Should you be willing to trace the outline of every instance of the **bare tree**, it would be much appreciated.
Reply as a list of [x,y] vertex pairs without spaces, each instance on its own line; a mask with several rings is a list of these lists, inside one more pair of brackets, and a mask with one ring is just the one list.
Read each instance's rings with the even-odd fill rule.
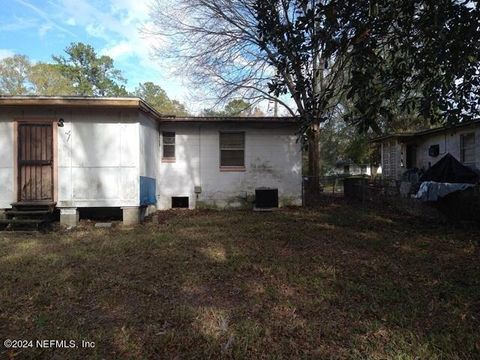
[[[332,24],[328,24],[328,7],[322,7],[322,0],[215,0],[182,0],[172,3],[156,0],[152,9],[153,34],[167,36],[172,49],[167,53],[181,63],[181,71],[188,76],[194,84],[204,87],[208,85],[220,100],[225,100],[234,95],[239,95],[251,102],[269,99],[276,101],[299,120],[299,135],[306,135],[309,158],[308,168],[313,192],[318,191],[319,163],[319,125],[331,115],[338,103],[337,99],[340,94],[345,65],[347,61],[342,52],[349,47],[331,41],[338,33],[338,28],[325,33],[325,27],[332,28]],[[165,48],[157,49],[157,55],[163,57],[167,56]]]

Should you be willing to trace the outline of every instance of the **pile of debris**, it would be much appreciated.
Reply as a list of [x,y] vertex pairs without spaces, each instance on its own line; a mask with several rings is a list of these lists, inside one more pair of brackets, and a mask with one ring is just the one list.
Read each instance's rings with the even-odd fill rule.
[[418,190],[412,197],[423,202],[427,202],[433,205],[449,218],[455,220],[480,220],[480,173],[473,169],[462,164],[454,157],[447,153],[445,156],[420,176],[417,184]]

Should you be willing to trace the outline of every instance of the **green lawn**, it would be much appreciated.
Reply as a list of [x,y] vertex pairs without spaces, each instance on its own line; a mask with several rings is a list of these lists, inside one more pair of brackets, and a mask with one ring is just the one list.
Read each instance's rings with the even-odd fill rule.
[[270,213],[257,213],[246,211],[185,211],[160,213],[157,224],[151,223],[131,229],[98,229],[85,225],[74,231],[28,235],[0,233],[0,339],[25,339],[87,340],[95,343],[95,348],[5,350],[0,344],[0,358],[66,358],[71,359],[100,358],[278,358],[465,359],[478,357],[480,353],[480,259],[473,240],[480,238],[480,230],[460,229],[431,223],[387,210],[351,206],[341,203],[322,205],[315,209],[291,209]]

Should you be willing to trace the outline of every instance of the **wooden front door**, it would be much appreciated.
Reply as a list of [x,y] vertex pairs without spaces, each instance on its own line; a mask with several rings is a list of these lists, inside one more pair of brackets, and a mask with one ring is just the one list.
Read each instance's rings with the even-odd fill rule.
[[19,123],[18,128],[18,201],[53,201],[54,178],[53,159],[53,128],[52,123]]

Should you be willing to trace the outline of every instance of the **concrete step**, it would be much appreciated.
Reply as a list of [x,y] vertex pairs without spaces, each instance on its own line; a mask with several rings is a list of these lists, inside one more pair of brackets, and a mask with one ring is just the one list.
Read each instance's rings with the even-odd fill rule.
[[45,219],[0,219],[0,223],[3,224],[38,224],[42,223],[46,221]]
[[56,202],[48,201],[21,201],[17,202],[11,203],[12,206],[52,206],[56,205]]
[[56,203],[55,202],[47,201],[37,201],[33,202],[16,202],[11,204],[12,206],[12,210],[15,211],[48,211],[52,212],[55,208]]
[[5,211],[6,219],[0,220],[0,230],[22,230],[31,229],[38,230],[41,228],[47,227],[52,221],[56,203],[48,201],[22,202],[11,203],[12,209]]
[[7,210],[6,213],[7,216],[45,216],[50,214],[54,211],[46,210]]

